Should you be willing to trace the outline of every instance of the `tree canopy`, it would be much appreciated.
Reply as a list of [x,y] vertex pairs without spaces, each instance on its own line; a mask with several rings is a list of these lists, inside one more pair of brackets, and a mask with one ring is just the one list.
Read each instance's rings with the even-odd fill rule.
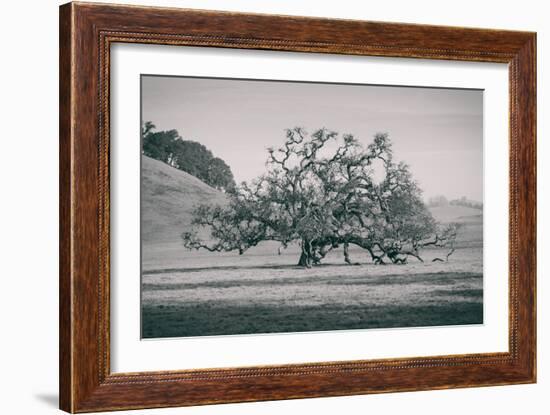
[[[231,189],[229,206],[199,205],[194,213],[193,228],[181,235],[187,248],[215,251],[230,251],[237,250],[241,253],[263,241],[277,241],[285,247],[296,241],[300,243],[301,253],[298,265],[309,267],[319,263],[330,250],[343,245],[345,262],[350,263],[349,244],[356,245],[368,251],[374,263],[406,263],[410,256],[422,261],[419,250],[428,246],[452,246],[458,229],[456,224],[444,226],[438,225],[421,199],[421,191],[413,177],[407,164],[394,162],[391,141],[387,134],[376,134],[372,143],[364,148],[352,134],[340,135],[322,128],[309,136],[301,127],[287,130],[284,145],[277,149],[269,148],[265,173],[250,183],[244,183]],[[209,241],[203,241],[199,236],[200,228],[207,228],[210,232]]]
[[198,178],[216,189],[226,191],[232,189],[235,185],[234,177],[230,168],[223,160],[213,155],[211,151],[198,142],[189,140],[184,140],[176,130],[160,131],[155,131],[156,128],[154,124],[148,121],[142,125],[142,151],[144,155],[164,162],[174,167],[184,171]]

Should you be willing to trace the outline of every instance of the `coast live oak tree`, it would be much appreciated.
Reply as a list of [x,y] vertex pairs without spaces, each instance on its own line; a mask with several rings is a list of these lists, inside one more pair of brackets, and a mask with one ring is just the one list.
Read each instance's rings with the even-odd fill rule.
[[[263,241],[276,241],[286,247],[293,242],[299,242],[301,252],[298,265],[308,267],[318,264],[330,250],[342,246],[346,263],[351,264],[349,246],[354,245],[367,250],[375,264],[394,263],[405,264],[410,256],[422,262],[421,249],[430,246],[451,248],[445,260],[451,255],[458,228],[457,224],[442,226],[438,225],[421,199],[421,192],[405,163],[394,163],[391,142],[387,134],[376,134],[372,143],[365,148],[351,135],[342,135],[321,128],[310,136],[300,127],[286,131],[286,140],[282,147],[268,150],[267,171],[251,183],[244,183],[231,189],[229,205],[225,206],[202,205],[195,209],[192,230],[182,234],[185,246],[191,249],[204,249],[215,252],[236,250],[242,253]],[[199,236],[201,228],[210,232],[209,240],[202,240]]]

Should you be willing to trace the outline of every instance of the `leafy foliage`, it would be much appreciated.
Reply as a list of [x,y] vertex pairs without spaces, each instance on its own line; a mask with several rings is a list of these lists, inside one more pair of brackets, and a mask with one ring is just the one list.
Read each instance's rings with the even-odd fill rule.
[[[278,149],[268,148],[267,172],[249,184],[245,183],[230,190],[231,204],[225,207],[203,205],[195,210],[192,230],[181,235],[187,248],[215,251],[228,251],[237,250],[241,253],[263,241],[271,240],[280,242],[284,247],[294,241],[300,241],[301,251],[299,265],[308,267],[320,262],[330,250],[343,245],[345,261],[350,264],[349,245],[353,244],[367,250],[376,264],[391,263],[406,263],[410,256],[422,261],[420,249],[430,245],[441,247],[453,244],[459,225],[453,224],[443,227],[437,224],[421,199],[421,192],[405,163],[394,163],[391,142],[387,134],[376,134],[372,143],[365,148],[351,135],[341,135],[321,128],[310,136],[301,128],[287,130],[285,144]],[[212,242],[204,242],[197,236],[200,228],[209,229]]]
[[146,122],[142,127],[142,151],[144,155],[164,162],[174,167],[184,171],[198,178],[213,187],[219,190],[228,191],[234,187],[235,183],[231,169],[222,159],[216,157],[203,145],[197,142],[189,140],[183,140],[176,130],[160,131],[154,131],[156,127],[150,122]]

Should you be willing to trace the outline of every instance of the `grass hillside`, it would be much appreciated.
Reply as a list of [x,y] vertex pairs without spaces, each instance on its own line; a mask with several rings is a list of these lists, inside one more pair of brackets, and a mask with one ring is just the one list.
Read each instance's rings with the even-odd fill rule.
[[452,205],[437,207],[431,207],[430,210],[433,216],[438,222],[445,223],[455,222],[462,223],[462,227],[459,231],[455,246],[457,248],[463,248],[468,247],[472,248],[477,247],[482,248],[483,244],[483,217],[482,210],[468,207]]
[[181,241],[180,236],[190,224],[194,207],[200,204],[226,204],[226,196],[221,192],[209,186],[192,175],[146,156],[142,156],[141,210],[142,214],[141,226],[142,238],[143,243],[160,243]]

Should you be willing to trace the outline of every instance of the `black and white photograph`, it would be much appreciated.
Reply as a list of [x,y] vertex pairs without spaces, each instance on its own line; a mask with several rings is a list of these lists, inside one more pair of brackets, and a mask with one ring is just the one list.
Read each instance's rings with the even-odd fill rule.
[[550,34],[545,1],[497,2],[463,1],[444,8],[438,0],[381,2],[289,0],[240,1],[202,0],[98,0],[74,1],[34,0],[2,3],[4,134],[2,158],[2,277],[2,414],[58,415],[62,413],[122,413],[174,415],[362,415],[366,412],[391,415],[546,414],[550,405],[550,323],[550,255],[550,164],[550,81]]
[[483,90],[407,86],[141,75],[141,334],[144,339],[184,337],[474,325],[483,323]]

